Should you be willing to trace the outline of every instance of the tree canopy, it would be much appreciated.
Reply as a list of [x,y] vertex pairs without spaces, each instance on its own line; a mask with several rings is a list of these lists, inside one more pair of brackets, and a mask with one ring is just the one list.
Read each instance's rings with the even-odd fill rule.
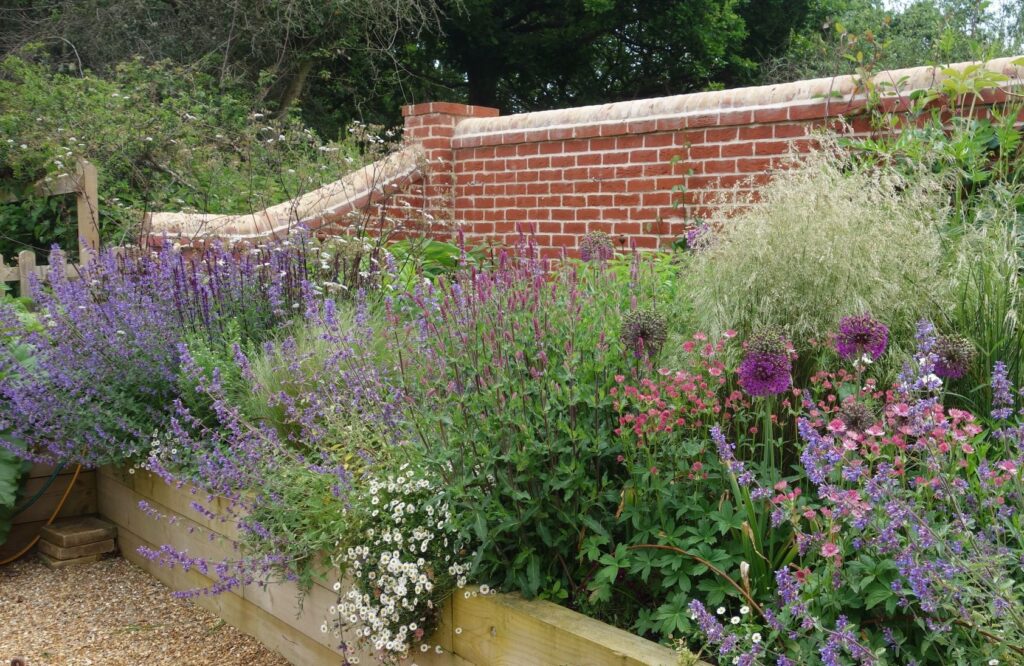
[[437,99],[496,106],[508,113],[681,93],[704,89],[845,73],[857,55],[874,58],[879,66],[904,66],[998,55],[1022,48],[1024,0],[912,0],[904,3],[891,0],[223,0],[8,0],[0,10],[0,54],[18,53],[29,43],[43,44],[48,63],[69,73],[112,73],[124,60],[165,61],[214,78],[222,88],[247,89],[254,105],[282,115],[298,105],[308,123],[332,139],[353,119],[398,125],[400,104]]

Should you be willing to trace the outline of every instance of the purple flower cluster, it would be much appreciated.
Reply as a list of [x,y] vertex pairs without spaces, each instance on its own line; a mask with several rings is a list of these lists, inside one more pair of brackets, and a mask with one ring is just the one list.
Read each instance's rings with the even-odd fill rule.
[[906,397],[915,391],[933,395],[937,394],[942,388],[942,379],[934,372],[939,358],[935,351],[938,338],[933,323],[927,320],[922,320],[918,323],[915,337],[917,344],[914,358],[911,363],[905,364],[899,376],[901,393]]
[[840,356],[847,360],[855,360],[866,354],[873,360],[878,360],[886,350],[889,332],[887,327],[882,323],[876,320],[866,313],[861,315],[847,316],[840,320],[838,332],[835,341],[837,350]]
[[714,231],[712,226],[707,223],[702,223],[688,229],[685,234],[686,242],[686,248],[694,252],[698,252],[707,248],[712,244],[714,237]]
[[789,389],[792,383],[792,362],[788,352],[786,340],[780,335],[772,332],[763,332],[752,337],[747,346],[747,352],[738,369],[740,386],[751,396],[765,396],[779,394]]
[[937,357],[935,365],[935,374],[944,379],[960,379],[966,375],[976,354],[973,344],[965,337],[958,335],[943,335],[937,339],[934,350]]
[[750,471],[746,470],[745,463],[739,460],[735,456],[735,444],[728,442],[725,435],[719,426],[716,425],[711,428],[710,432],[712,439],[716,446],[716,451],[720,459],[727,469],[736,476],[737,483],[742,486],[749,486],[753,480],[753,475]]
[[992,401],[994,408],[991,413],[992,419],[1003,420],[1010,418],[1013,414],[1014,399],[1012,382],[1009,380],[1007,366],[1003,361],[998,361],[994,366],[991,379]]
[[[20,343],[0,346],[0,401],[4,406],[4,428],[25,447],[21,454],[40,461],[76,460],[93,466],[143,456],[150,436],[168,424],[180,364],[179,343],[192,336],[222,342],[230,326],[239,331],[243,340],[266,339],[275,328],[302,313],[301,306],[318,298],[310,280],[314,272],[312,250],[307,237],[299,235],[279,243],[233,252],[216,245],[188,256],[169,247],[157,253],[103,251],[72,280],[56,269],[47,286],[35,284],[31,295],[38,305],[40,329],[21,320],[12,308],[0,305],[0,327]],[[56,250],[49,264],[63,265],[63,255]]]
[[581,240],[579,245],[580,257],[584,262],[601,262],[611,260],[614,256],[614,247],[610,238],[606,233],[598,231],[594,231],[586,233]]
[[[67,459],[93,465],[139,456],[144,451],[144,442],[166,418],[166,406],[174,394],[180,326],[155,281],[137,279],[117,256],[107,253],[96,258],[77,279],[71,280],[55,269],[49,290],[35,283],[32,296],[38,304],[40,328],[22,322],[14,311],[0,306],[0,328],[12,332],[19,345],[0,345],[0,400],[11,437],[0,441],[21,440],[27,449],[21,453],[34,460],[55,462]],[[138,262],[143,270],[153,270],[156,262],[146,257]],[[60,265],[62,258],[55,252],[50,265]]]

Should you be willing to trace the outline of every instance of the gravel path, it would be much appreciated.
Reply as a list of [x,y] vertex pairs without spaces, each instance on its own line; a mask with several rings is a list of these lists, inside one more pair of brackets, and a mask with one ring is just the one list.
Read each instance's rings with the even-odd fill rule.
[[256,640],[235,630],[201,607],[174,597],[160,582],[121,558],[110,558],[91,564],[51,571],[33,557],[0,568],[0,665],[7,666],[15,656],[24,657],[26,666],[156,666],[160,665],[221,666],[288,666],[288,662]]

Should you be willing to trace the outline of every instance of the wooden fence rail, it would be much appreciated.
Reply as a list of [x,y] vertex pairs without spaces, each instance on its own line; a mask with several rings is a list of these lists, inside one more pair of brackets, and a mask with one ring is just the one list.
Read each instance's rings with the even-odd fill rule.
[[[80,264],[87,264],[93,254],[100,249],[99,226],[98,177],[94,164],[81,160],[76,167],[75,172],[39,182],[28,188],[27,192],[0,192],[0,202],[14,202],[30,196],[50,197],[71,194],[76,194],[77,227]],[[18,253],[15,265],[8,265],[0,254],[0,283],[19,282],[21,295],[29,294],[32,275],[44,282],[50,277],[51,267],[41,262],[33,251],[27,250]],[[78,267],[66,263],[63,268],[64,275],[70,277],[77,275]]]

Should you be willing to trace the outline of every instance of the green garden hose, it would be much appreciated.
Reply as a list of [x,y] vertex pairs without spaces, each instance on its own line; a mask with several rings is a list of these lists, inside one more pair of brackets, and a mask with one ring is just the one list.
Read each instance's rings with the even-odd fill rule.
[[63,470],[67,463],[62,461],[55,469],[40,489],[32,496],[15,506],[13,510],[12,517],[18,515],[27,509],[33,504],[46,492]]

